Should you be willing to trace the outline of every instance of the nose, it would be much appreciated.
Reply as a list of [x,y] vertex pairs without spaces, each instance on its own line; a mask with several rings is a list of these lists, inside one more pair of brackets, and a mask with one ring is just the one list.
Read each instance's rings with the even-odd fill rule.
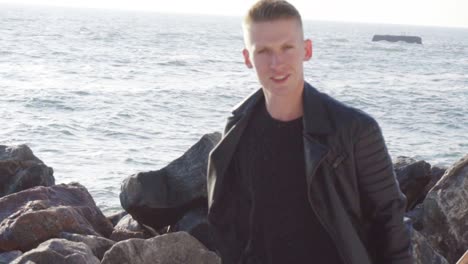
[[276,69],[280,67],[284,62],[284,60],[282,54],[275,53],[271,55],[270,64],[270,68],[272,69]]

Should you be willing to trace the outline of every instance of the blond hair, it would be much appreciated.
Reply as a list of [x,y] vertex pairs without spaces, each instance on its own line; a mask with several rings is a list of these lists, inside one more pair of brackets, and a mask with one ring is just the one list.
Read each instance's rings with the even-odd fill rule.
[[272,21],[283,19],[295,19],[299,24],[302,30],[302,20],[301,16],[299,12],[293,5],[286,1],[282,0],[259,0],[250,8],[244,18],[243,23],[243,28],[247,27],[253,23]]

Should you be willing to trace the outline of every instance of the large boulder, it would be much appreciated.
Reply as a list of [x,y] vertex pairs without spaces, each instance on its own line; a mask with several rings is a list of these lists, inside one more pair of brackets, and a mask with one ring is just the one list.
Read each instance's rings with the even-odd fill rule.
[[15,259],[11,264],[27,264],[32,263],[43,264],[47,264],[51,263],[56,264],[99,264],[100,262],[93,254],[87,245],[83,243],[70,241],[63,239],[51,239],[41,244],[36,248],[23,254],[23,255]]
[[188,212],[175,224],[171,226],[169,232],[175,232],[184,231],[188,233],[197,239],[209,249],[213,251],[216,247],[214,235],[212,232],[212,229],[207,219],[207,207],[201,207],[193,209]]
[[158,236],[147,240],[141,239],[131,239],[119,242],[112,247],[104,256],[101,264],[113,264],[115,263],[126,264],[184,264],[188,263],[193,264],[221,264],[220,258],[213,252],[209,251],[197,240],[185,232],[177,232]]
[[70,241],[77,242],[81,242],[85,244],[90,248],[94,255],[95,256],[100,260],[102,259],[106,251],[110,249],[115,243],[114,241],[101,237],[90,235],[83,235],[64,232],[63,232],[59,234],[59,238],[62,238]]
[[110,238],[115,241],[120,241],[129,239],[134,238],[142,238],[144,239],[156,236],[159,234],[150,227],[145,227],[147,226],[142,225],[133,219],[132,216],[127,214],[116,224]]
[[0,248],[0,252],[16,250],[27,251],[35,247],[40,243],[47,240],[58,236],[60,232],[65,232],[108,237],[112,231],[112,225],[109,221],[96,206],[91,196],[88,192],[85,187],[77,183],[67,184],[63,184],[50,187],[36,187],[0,198]]
[[219,141],[222,138],[220,133],[217,132],[205,135],[182,156],[172,162],[164,168],[158,171],[142,172],[125,179],[121,187],[120,200],[123,208],[132,215],[134,219],[157,230],[161,228],[172,224],[176,222],[189,210],[203,205],[207,203],[206,172],[207,168],[208,154]]
[[9,146],[0,145],[0,197],[37,186],[51,186],[55,184],[55,180],[53,174],[53,169],[47,166],[39,159],[34,155],[29,147],[25,145]]
[[427,241],[425,237],[416,230],[412,230],[412,235],[411,236],[413,255],[415,262],[414,264],[449,264],[446,259],[433,249]]
[[464,253],[468,246],[468,154],[466,156],[449,168],[445,173],[440,180],[428,193],[423,203],[422,229],[421,232],[428,240],[432,247],[446,257],[449,263],[455,263]]

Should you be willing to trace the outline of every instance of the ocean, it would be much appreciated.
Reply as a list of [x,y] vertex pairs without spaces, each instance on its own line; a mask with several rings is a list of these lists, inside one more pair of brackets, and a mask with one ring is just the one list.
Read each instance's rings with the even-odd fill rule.
[[[121,210],[119,201],[120,185],[125,177],[138,172],[160,169],[181,155],[204,134],[222,130],[232,107],[259,87],[255,73],[244,65],[241,53],[243,46],[240,17],[163,14],[144,12],[0,5],[0,145],[28,144],[39,158],[54,169],[57,183],[79,182],[88,188],[98,205],[106,214]],[[315,87],[350,105],[362,109],[377,119],[381,127],[392,158],[402,155],[425,160],[433,165],[448,166],[468,153],[468,29],[317,21],[305,20],[305,35],[313,40],[314,52],[312,60],[305,64],[305,79]],[[401,34],[422,36],[423,45],[370,41],[374,34]]]

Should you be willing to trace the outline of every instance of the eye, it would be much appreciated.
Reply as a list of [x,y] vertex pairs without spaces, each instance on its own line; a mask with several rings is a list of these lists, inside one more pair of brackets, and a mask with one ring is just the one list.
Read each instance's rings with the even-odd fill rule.
[[263,54],[267,52],[267,50],[265,49],[261,49],[256,52],[258,54]]
[[285,45],[284,47],[283,45],[283,50],[289,50],[294,48],[294,46],[290,45]]

